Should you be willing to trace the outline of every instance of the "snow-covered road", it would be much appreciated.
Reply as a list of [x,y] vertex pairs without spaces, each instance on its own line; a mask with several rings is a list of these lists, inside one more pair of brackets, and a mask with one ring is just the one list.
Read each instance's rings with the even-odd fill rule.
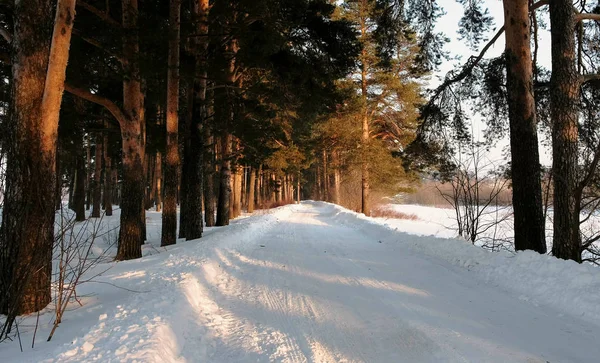
[[285,207],[271,214],[243,219],[226,228],[212,230],[194,247],[184,246],[163,253],[134,262],[117,264],[110,278],[127,287],[148,291],[102,302],[101,307],[86,314],[100,317],[92,328],[85,328],[75,342],[57,347],[48,360],[67,361],[248,362],[594,362],[600,357],[600,326],[546,306],[537,305],[502,287],[487,283],[472,271],[410,248],[357,225],[341,224],[334,218],[335,208],[329,204],[308,202],[298,205]]
[[467,270],[454,267],[437,260],[418,256],[396,244],[384,242],[358,229],[334,223],[328,215],[332,207],[316,204],[303,204],[259,238],[238,248],[217,249],[217,259],[206,264],[196,277],[197,283],[209,287],[208,299],[215,303],[216,310],[211,312],[211,332],[218,340],[213,349],[214,359],[221,361],[358,362],[437,362],[441,361],[506,362],[510,361],[533,362],[589,362],[600,357],[600,327],[537,307],[481,282]]

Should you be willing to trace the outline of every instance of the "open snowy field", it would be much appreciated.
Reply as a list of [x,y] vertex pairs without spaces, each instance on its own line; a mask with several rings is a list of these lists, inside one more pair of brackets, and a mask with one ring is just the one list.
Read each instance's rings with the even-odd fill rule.
[[[80,288],[83,306],[73,305],[50,343],[45,342],[49,329],[50,311],[41,315],[35,348],[31,347],[35,315],[19,322],[24,353],[20,352],[18,340],[0,344],[0,362],[405,362],[595,362],[600,356],[600,269],[533,253],[489,252],[463,241],[426,236],[452,236],[434,214],[416,221],[395,221],[366,217],[324,202],[304,202],[234,220],[230,227],[209,228],[201,240],[181,242],[167,249],[159,248],[160,213],[148,213],[148,242],[141,260],[103,263],[87,274],[103,273]],[[103,221],[106,231],[118,220],[118,214]],[[98,246],[98,254],[110,241],[109,237]]]

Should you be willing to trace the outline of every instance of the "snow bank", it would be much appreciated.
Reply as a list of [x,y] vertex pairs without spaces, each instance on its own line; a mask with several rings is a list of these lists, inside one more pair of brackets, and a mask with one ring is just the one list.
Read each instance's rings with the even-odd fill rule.
[[[398,231],[397,222],[390,222],[383,219],[371,218],[330,203],[324,203],[335,221],[363,230],[378,236],[382,241],[399,243],[419,253],[440,259],[469,270],[483,278],[486,282],[516,293],[520,299],[541,306],[545,305],[600,323],[600,270],[594,266],[567,261],[529,251],[514,253],[505,251],[491,252],[470,244],[464,240],[434,237],[420,237]],[[428,224],[431,229],[427,229],[427,223],[423,223],[422,234],[435,234],[435,225]],[[404,221],[410,224],[414,221]]]

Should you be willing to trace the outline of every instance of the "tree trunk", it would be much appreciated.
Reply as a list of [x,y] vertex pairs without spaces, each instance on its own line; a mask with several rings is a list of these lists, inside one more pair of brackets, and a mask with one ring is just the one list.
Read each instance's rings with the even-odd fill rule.
[[73,200],[75,185],[75,173],[76,167],[75,165],[75,170],[69,176],[69,184],[68,191],[69,189],[68,202],[68,208],[72,210],[74,210],[74,198]]
[[[154,182],[155,186],[154,195],[155,208],[157,212],[161,212],[163,207],[163,202],[162,197],[163,193],[162,186],[162,177],[163,173],[162,168],[162,154],[158,151],[155,156],[154,177]],[[163,219],[164,217],[164,211],[163,213]]]
[[123,56],[127,61],[124,66],[125,76],[123,82],[123,109],[126,119],[121,125],[122,143],[123,171],[121,209],[120,227],[118,248],[116,260],[127,260],[141,257],[141,246],[144,242],[144,232],[145,220],[143,207],[145,186],[144,164],[145,160],[143,135],[144,121],[143,99],[139,68],[139,45],[137,29],[138,9],[137,0],[122,0],[122,12],[124,33],[123,40]]
[[[193,85],[192,113],[188,133],[189,143],[184,144],[188,147],[188,153],[184,159],[184,167],[186,175],[185,190],[186,197],[184,209],[186,214],[185,219],[185,225],[181,225],[179,229],[185,228],[184,233],[186,240],[201,238],[203,231],[202,211],[203,187],[203,143],[202,124],[206,117],[206,71],[205,52],[207,44],[207,38],[203,37],[196,42],[195,57],[195,67]],[[207,33],[208,0],[195,0],[194,5],[194,11],[197,20],[196,25],[197,33]]]
[[231,153],[231,136],[229,133],[225,133],[221,138],[221,164],[219,186],[219,192],[217,208],[217,215],[216,226],[224,226],[229,224],[229,217],[230,219],[229,211],[230,207],[231,183],[230,157]]
[[340,191],[341,181],[340,168],[339,151],[332,151],[332,161],[333,165],[332,166],[334,170],[333,196],[333,203],[340,205]]
[[165,173],[165,190],[164,209],[162,217],[162,229],[161,246],[171,245],[176,243],[176,238],[177,218],[176,214],[177,204],[177,192],[178,172],[180,165],[178,135],[179,84],[179,57],[180,35],[180,16],[181,0],[170,0],[169,29],[169,53],[167,83],[167,139]]
[[[363,105],[361,125],[362,129],[361,140],[362,153],[361,170],[361,211],[365,216],[370,216],[369,191],[370,193],[369,170],[369,162],[367,159],[367,152],[369,145],[369,123],[367,101],[368,103],[367,74],[369,68],[368,61],[367,50],[363,48],[361,56],[361,94]],[[366,39],[367,35],[367,26],[365,18],[361,18],[361,39]]]
[[572,0],[550,0],[550,13],[552,52],[552,74],[550,84],[550,102],[552,125],[553,160],[554,202],[554,230],[552,254],[557,257],[581,262],[581,247],[579,229],[579,213],[575,196],[577,185],[578,143],[578,107],[580,83],[576,67],[575,44],[575,14]]
[[95,167],[93,182],[93,204],[91,216],[93,218],[100,218],[101,200],[101,183],[102,161],[102,138],[98,133],[96,136],[95,157],[94,161]]
[[108,137],[104,136],[103,148],[104,152],[104,197],[103,195],[105,214],[107,216],[112,216],[112,161],[108,153]]
[[242,183],[243,168],[241,165],[237,164],[235,168],[234,185],[233,213],[233,218],[238,218],[241,214],[241,205]]
[[536,115],[533,88],[533,76],[530,44],[529,3],[517,0],[504,0],[506,49],[505,53],[507,68],[507,87],[509,114],[512,172],[515,240],[515,250],[531,249],[541,253],[546,253],[545,232],[545,226],[543,218],[541,190],[541,179],[536,122]]
[[85,212],[85,179],[86,175],[85,160],[83,155],[77,155],[76,163],[75,182],[75,187],[73,199],[74,201],[74,208],[76,215],[76,221],[83,221],[86,219]]
[[299,204],[301,201],[301,196],[300,179],[301,175],[298,175],[296,185],[297,183],[297,203]]
[[215,176],[214,167],[215,169],[214,160],[214,144],[210,126],[208,121],[204,123],[203,132],[203,137],[205,148],[205,152],[203,161],[204,163],[204,197],[205,223],[207,227],[211,227],[215,225],[215,195],[214,174]]
[[189,186],[189,167],[191,155],[190,135],[193,116],[193,105],[194,101],[193,96],[193,88],[194,84],[193,80],[187,80],[186,97],[187,111],[181,136],[183,139],[183,158],[181,170],[180,189],[180,208],[179,231],[178,238],[185,238],[185,233],[187,226],[187,209],[188,203],[187,198]]
[[249,178],[248,199],[247,204],[248,202],[247,211],[248,213],[252,213],[254,212],[255,204],[255,198],[256,180],[255,169],[251,167],[249,169]]
[[90,136],[88,135],[86,147],[86,181],[85,185],[86,205],[86,210],[90,210],[91,204],[92,193],[91,180],[91,145]]
[[257,177],[255,196],[256,194],[256,207],[260,209],[262,207],[263,199],[262,195],[263,191],[264,185],[262,177],[263,172],[262,171],[262,164],[260,164],[258,169],[256,173],[256,179]]
[[56,146],[59,115],[74,12],[74,1],[62,0],[58,2],[53,36],[52,31],[52,6],[49,0],[30,0],[15,2],[14,19],[12,70],[12,90],[9,134],[6,139],[10,143],[7,148],[7,180],[0,239],[0,313],[7,315],[6,326],[9,331],[16,315],[40,311],[51,301],[50,293],[55,210]]
[[[158,150],[154,155],[150,154],[146,156],[145,166],[146,170],[145,176],[146,180],[150,183],[150,188],[144,191],[144,204],[146,209],[150,209],[156,205],[157,193],[156,195],[157,186],[157,182],[160,177],[157,173],[157,168]],[[162,167],[162,160],[161,165]]]

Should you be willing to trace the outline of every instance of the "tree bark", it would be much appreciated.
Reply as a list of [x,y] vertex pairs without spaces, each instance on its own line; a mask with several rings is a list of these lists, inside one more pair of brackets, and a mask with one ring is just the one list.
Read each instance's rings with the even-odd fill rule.
[[255,207],[260,209],[262,207],[263,199],[263,190],[264,186],[262,176],[263,175],[262,168],[262,164],[260,164],[258,169],[256,172],[256,179],[257,177],[256,185],[256,189],[255,193],[256,197],[256,205]]
[[235,168],[234,182],[233,184],[234,188],[233,209],[233,218],[238,218],[241,214],[241,205],[242,183],[243,168],[241,165],[237,164]]
[[230,216],[229,213],[230,206],[231,184],[230,156],[231,154],[231,134],[227,133],[221,137],[221,164],[219,184],[219,193],[217,207],[217,215],[216,226],[223,226],[228,225]]
[[7,138],[7,180],[0,238],[0,313],[6,314],[9,329],[17,315],[41,310],[51,301],[50,294],[55,207],[56,147],[59,115],[73,19],[75,0],[59,0],[52,34],[52,6],[50,0],[27,0],[14,3],[14,20],[12,68],[13,75],[9,134]]
[[94,162],[95,168],[93,180],[93,203],[91,217],[94,218],[100,218],[101,200],[101,183],[102,161],[102,154],[103,156],[102,147],[102,137],[98,133],[95,138],[96,139],[95,152],[95,157]]
[[332,151],[332,161],[333,165],[332,166],[334,170],[333,196],[333,203],[340,205],[340,191],[341,181],[340,168],[339,151]]
[[532,59],[530,46],[529,3],[518,0],[504,0],[506,49],[505,53],[507,68],[507,87],[509,114],[511,154],[512,167],[511,172],[513,188],[514,227],[515,231],[515,250],[522,250],[529,249],[542,253],[546,253],[545,232],[545,224],[543,218],[541,184],[535,104],[533,90],[533,80]]
[[255,198],[256,180],[256,176],[255,174],[256,170],[250,166],[249,171],[249,180],[248,197],[248,201],[247,212],[249,213],[253,213],[255,208]]
[[[369,166],[367,158],[367,153],[369,145],[369,123],[367,101],[368,103],[367,74],[369,69],[367,50],[363,48],[361,55],[361,96],[363,104],[363,108],[361,118],[361,126],[362,130],[361,139],[362,154],[361,169],[361,211],[365,216],[370,216],[370,212],[369,195],[370,191],[369,170]],[[366,40],[367,34],[367,29],[366,18],[361,16],[360,23],[361,38]]]
[[169,29],[169,53],[167,83],[167,139],[165,173],[165,187],[164,210],[162,216],[162,229],[161,246],[171,245],[176,243],[176,238],[177,218],[176,214],[177,204],[177,196],[178,172],[180,165],[178,135],[179,85],[179,57],[180,35],[180,18],[181,0],[170,0]]
[[91,152],[90,137],[88,137],[86,141],[86,181],[85,185],[86,205],[86,210],[90,210],[91,206],[92,191],[91,180]]
[[[203,189],[203,147],[202,124],[206,115],[206,64],[205,60],[207,41],[204,37],[196,43],[195,56],[195,72],[193,88],[192,115],[189,132],[188,154],[184,160],[187,180],[186,189],[185,226],[179,228],[185,228],[185,236],[186,240],[201,238],[203,231],[202,209]],[[194,12],[197,19],[196,28],[199,33],[207,33],[208,0],[195,0],[194,5]]]
[[108,153],[108,138],[105,134],[103,143],[104,159],[104,197],[103,195],[105,214],[107,216],[112,216],[112,162],[111,158]]
[[83,155],[77,155],[76,163],[75,182],[75,187],[73,199],[74,203],[74,208],[76,215],[76,221],[83,221],[86,219],[85,212],[85,181],[86,175],[85,160]]
[[215,225],[215,188],[214,177],[215,173],[214,154],[214,140],[208,120],[203,127],[203,137],[205,148],[205,152],[203,161],[204,163],[204,197],[205,223],[207,227],[211,227]]
[[141,257],[141,246],[144,242],[144,228],[145,224],[144,211],[144,156],[143,124],[144,120],[143,99],[139,68],[139,45],[137,29],[138,17],[138,0],[122,0],[122,10],[123,26],[125,33],[123,37],[123,55],[127,61],[124,66],[125,74],[123,82],[123,111],[125,118],[121,125],[123,164],[122,196],[120,225],[118,249],[116,260],[127,260]]
[[[162,177],[163,173],[162,166],[163,161],[161,152],[158,151],[155,156],[154,165],[155,163],[154,170],[154,185],[155,183],[154,197],[155,207],[157,212],[161,212],[163,207],[163,202],[162,198],[163,192],[162,188],[163,184],[162,181]],[[163,219],[164,217],[164,211],[163,213]]]
[[187,209],[188,203],[187,198],[189,186],[189,167],[191,155],[191,139],[190,141],[192,119],[193,117],[193,107],[194,101],[193,94],[194,84],[193,80],[188,80],[186,91],[186,98],[187,110],[181,137],[183,137],[183,158],[181,170],[180,189],[180,204],[179,231],[178,238],[185,238],[185,234],[187,226]]
[[553,128],[552,135],[554,196],[553,241],[552,253],[556,257],[581,262],[581,246],[579,228],[579,210],[576,195],[577,184],[578,146],[578,109],[580,82],[576,66],[575,43],[575,28],[576,24],[573,4],[572,0],[549,0],[550,12],[552,55],[552,74],[550,84],[550,109]]

